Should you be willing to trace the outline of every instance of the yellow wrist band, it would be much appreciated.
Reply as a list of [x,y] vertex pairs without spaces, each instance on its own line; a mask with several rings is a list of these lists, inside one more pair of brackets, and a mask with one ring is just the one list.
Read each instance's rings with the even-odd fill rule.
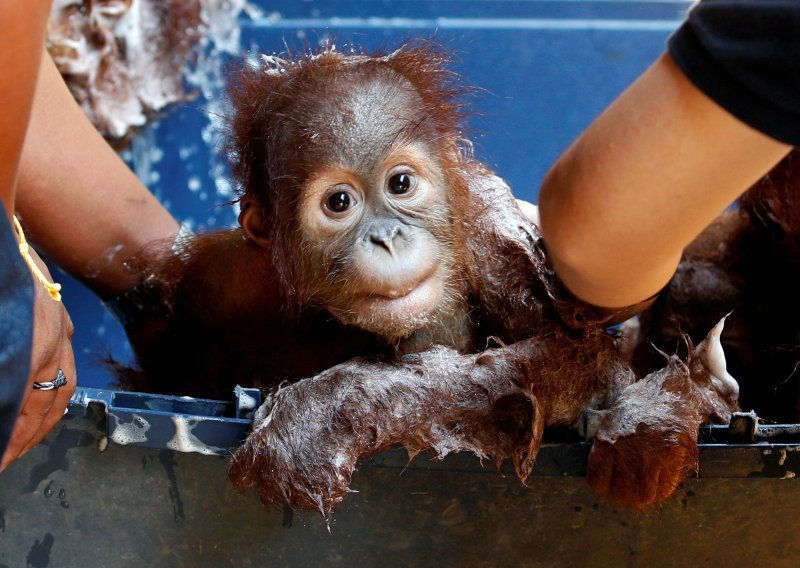
[[20,253],[30,269],[35,278],[44,286],[53,300],[61,302],[61,295],[60,293],[61,287],[60,283],[50,282],[36,264],[30,254],[30,247],[26,239],[19,221],[16,216],[13,216],[14,224],[18,235],[19,243],[18,245]]

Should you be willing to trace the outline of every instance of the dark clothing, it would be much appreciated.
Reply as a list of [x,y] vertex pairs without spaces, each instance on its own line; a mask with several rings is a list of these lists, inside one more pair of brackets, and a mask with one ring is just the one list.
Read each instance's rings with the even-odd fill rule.
[[669,40],[669,52],[680,68],[696,86],[722,107],[748,125],[784,143],[800,146],[800,0],[704,0],[691,9],[685,22]]
[[4,452],[13,429],[28,380],[30,369],[33,326],[33,311],[34,293],[31,273],[20,254],[16,234],[6,215],[4,207],[0,203],[0,456]]

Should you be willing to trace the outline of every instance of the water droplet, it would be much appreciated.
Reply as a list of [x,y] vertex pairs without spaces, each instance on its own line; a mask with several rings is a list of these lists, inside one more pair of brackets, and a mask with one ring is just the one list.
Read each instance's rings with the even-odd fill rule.
[[214,181],[216,189],[218,195],[225,197],[229,197],[233,195],[233,187],[231,183],[226,179],[218,176],[214,176]]
[[58,497],[59,499],[64,500],[66,496],[66,492],[65,489],[62,488],[59,492]]
[[45,488],[43,492],[44,496],[48,498],[52,496],[53,492],[52,488],[51,487],[53,483],[52,480]]
[[70,505],[68,501],[62,500],[60,504],[61,504],[62,508],[67,509],[71,508],[70,507]]
[[188,179],[187,184],[189,191],[196,192],[201,189],[202,185],[200,178],[196,176],[193,176]]

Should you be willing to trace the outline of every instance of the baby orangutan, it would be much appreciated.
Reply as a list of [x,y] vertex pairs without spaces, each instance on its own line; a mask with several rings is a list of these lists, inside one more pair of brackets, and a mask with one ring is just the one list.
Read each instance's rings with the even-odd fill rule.
[[524,218],[506,185],[473,159],[461,134],[460,90],[441,53],[428,46],[403,48],[384,56],[344,55],[332,49],[292,60],[264,57],[261,64],[245,67],[233,82],[230,149],[241,194],[240,229],[192,238],[180,253],[147,266],[147,290],[166,306],[166,316],[150,314],[129,325],[143,373],[127,386],[198,396],[226,397],[235,384],[277,387],[258,413],[252,434],[234,456],[229,474],[238,486],[257,486],[264,501],[281,500],[328,514],[347,492],[358,459],[401,443],[413,454],[431,447],[438,456],[465,449],[498,461],[511,456],[521,480],[530,474],[545,426],[574,426],[585,408],[608,409],[590,463],[589,482],[610,498],[638,507],[667,498],[697,461],[696,434],[702,421],[727,419],[736,406],[736,393],[717,348],[718,330],[684,362],[669,357],[666,368],[634,384],[635,376],[598,318],[559,287],[545,255],[538,229]]

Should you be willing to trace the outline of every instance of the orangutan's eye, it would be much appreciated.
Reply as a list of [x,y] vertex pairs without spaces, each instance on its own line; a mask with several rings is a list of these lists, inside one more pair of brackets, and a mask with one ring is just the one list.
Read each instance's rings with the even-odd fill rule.
[[351,207],[352,201],[351,196],[346,192],[340,191],[330,195],[326,203],[327,207],[330,211],[337,213],[342,213],[346,211]]
[[416,185],[416,179],[412,174],[406,173],[399,173],[392,176],[388,181],[388,188],[390,192],[397,195],[401,195],[410,192]]

